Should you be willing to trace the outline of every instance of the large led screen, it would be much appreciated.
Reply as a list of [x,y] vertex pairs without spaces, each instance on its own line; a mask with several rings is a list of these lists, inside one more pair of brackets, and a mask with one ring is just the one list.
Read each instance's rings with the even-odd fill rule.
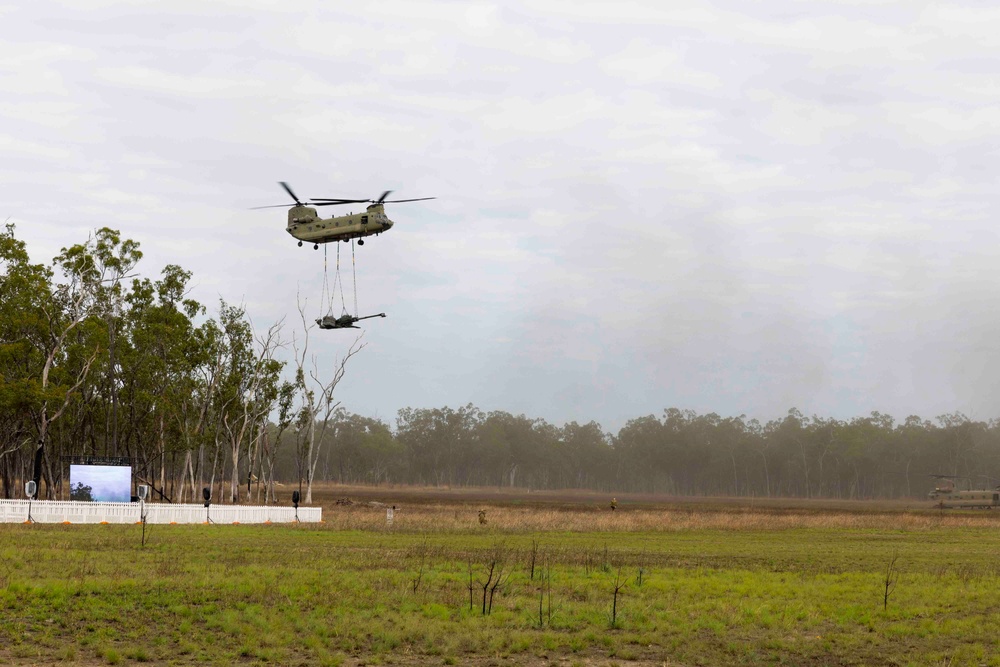
[[76,501],[119,502],[131,502],[131,466],[75,465],[70,465],[70,499]]

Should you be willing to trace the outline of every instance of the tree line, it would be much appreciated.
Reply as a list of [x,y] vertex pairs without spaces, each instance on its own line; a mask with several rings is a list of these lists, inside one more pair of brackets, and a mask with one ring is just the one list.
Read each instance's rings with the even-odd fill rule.
[[165,266],[154,280],[135,272],[142,256],[139,244],[106,227],[95,231],[87,240],[63,249],[49,265],[32,263],[12,224],[0,234],[0,496],[20,497],[20,483],[34,478],[44,498],[65,497],[69,456],[127,457],[133,464],[137,481],[152,486],[154,499],[195,502],[204,486],[212,488],[217,502],[274,501],[277,483],[297,484],[311,503],[312,482],[517,487],[539,489],[582,488],[613,492],[648,492],[688,495],[884,498],[924,496],[933,482],[927,475],[950,475],[967,487],[995,486],[1000,471],[1000,424],[949,413],[931,421],[912,416],[900,423],[880,412],[849,420],[808,417],[793,409],[782,419],[767,422],[673,409],[631,420],[614,435],[595,422],[552,425],[542,419],[476,408],[403,408],[392,424],[345,411],[335,393],[350,358],[364,347],[358,338],[340,358],[320,366],[309,344],[310,325],[301,307],[302,325],[286,337],[284,322],[258,330],[244,307],[220,300],[213,312],[188,296],[191,273],[176,265]]
[[783,418],[762,423],[744,416],[728,417],[671,408],[661,414],[633,418],[615,434],[605,433],[598,423],[553,425],[544,420],[500,411],[484,412],[471,405],[460,408],[402,409],[392,427],[383,421],[339,411],[334,416],[318,470],[318,478],[344,483],[516,487],[536,489],[578,488],[605,491],[683,495],[862,499],[924,497],[935,484],[934,476],[951,476],[961,487],[982,488],[1000,485],[1000,422],[975,422],[960,414],[941,415],[933,421],[910,417],[898,424],[891,416],[879,413],[847,420],[807,417],[794,408]]

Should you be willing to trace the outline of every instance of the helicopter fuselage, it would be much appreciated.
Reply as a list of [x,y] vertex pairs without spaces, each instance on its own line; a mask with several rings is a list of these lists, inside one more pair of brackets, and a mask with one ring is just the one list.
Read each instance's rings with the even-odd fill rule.
[[1000,486],[994,489],[960,490],[948,486],[941,488],[937,488],[928,494],[928,498],[934,502],[936,506],[943,509],[948,508],[967,508],[971,509],[982,508],[991,508],[1000,506]]
[[301,242],[319,244],[365,237],[388,231],[395,224],[385,215],[383,204],[372,204],[362,213],[356,213],[328,218],[320,218],[315,208],[307,206],[294,206],[289,210],[286,231]]

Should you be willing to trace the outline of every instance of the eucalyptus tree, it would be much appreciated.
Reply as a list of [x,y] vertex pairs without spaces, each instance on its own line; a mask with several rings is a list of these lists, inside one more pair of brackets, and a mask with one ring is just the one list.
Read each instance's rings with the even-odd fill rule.
[[38,441],[31,415],[39,411],[44,401],[40,383],[41,371],[46,361],[44,350],[46,315],[43,304],[51,301],[52,271],[44,265],[31,263],[25,243],[15,237],[15,225],[8,223],[0,235],[0,477],[3,483],[3,495],[9,498],[13,493],[13,479],[24,476],[22,452]]
[[670,473],[669,460],[660,456],[665,436],[662,423],[653,415],[630,419],[619,431],[613,441],[617,462],[615,473],[617,488],[630,491],[659,491]]
[[558,432],[543,420],[530,418],[522,414],[516,416],[503,411],[495,411],[487,414],[485,423],[497,428],[504,442],[503,449],[504,456],[499,460],[500,468],[497,472],[502,483],[510,487],[520,486],[548,486],[549,471],[544,470],[545,452],[558,438]]
[[71,336],[86,320],[100,320],[120,296],[120,282],[142,257],[137,244],[130,241],[122,241],[118,232],[107,228],[101,228],[84,243],[64,248],[52,263],[64,280],[54,284],[49,298],[36,302],[41,314],[41,323],[35,343],[45,360],[39,372],[39,386],[42,396],[41,402],[34,411],[37,436],[32,478],[38,485],[45,472],[47,497],[54,497],[54,478],[50,461],[46,456],[47,441],[52,424],[62,415],[85,380],[100,351],[100,343],[95,341],[93,336]]
[[599,424],[594,421],[581,425],[574,421],[564,425],[552,450],[558,454],[550,459],[552,467],[557,467],[558,477],[555,478],[559,487],[577,488],[610,489],[614,481],[609,471],[613,471],[613,458],[614,452],[610,446],[609,439]]
[[334,479],[340,483],[365,483],[377,485],[387,481],[405,481],[400,475],[406,463],[404,446],[393,436],[387,424],[378,419],[350,413],[340,407],[332,419],[330,443],[323,458],[324,465],[322,477],[326,479]]
[[180,473],[181,481],[178,496],[182,502],[187,496],[194,500],[208,477],[210,486],[214,484],[216,456],[209,478],[206,455],[217,453],[217,448],[208,451],[209,444],[216,444],[216,422],[215,415],[216,397],[226,361],[222,332],[214,319],[209,319],[192,330],[186,350],[188,366],[176,376],[175,410],[176,428],[182,439],[185,456]]
[[[286,410],[282,402],[286,397],[282,394],[288,383],[281,383],[281,374],[285,364],[274,357],[276,353],[284,344],[280,336],[283,322],[277,322],[260,334],[255,334],[254,361],[245,399],[245,408],[237,430],[242,433],[246,440],[247,458],[246,480],[248,499],[251,492],[251,485],[255,478],[258,482],[266,474],[264,453],[270,448],[267,442],[269,419],[276,405],[283,411]],[[237,467],[234,459],[234,472]]]
[[[125,298],[127,306],[120,318],[125,330],[119,335],[118,368],[119,401],[125,405],[123,427],[125,451],[140,460],[137,471],[161,498],[173,498],[183,467],[177,464],[177,456],[187,456],[190,450],[183,417],[185,407],[193,395],[192,374],[202,355],[198,352],[193,319],[204,313],[204,306],[186,296],[191,273],[176,265],[166,265],[159,280],[135,279]],[[158,468],[159,485],[154,483]]]
[[294,353],[295,373],[294,383],[298,393],[299,405],[296,423],[296,448],[300,487],[304,476],[306,483],[305,503],[311,503],[313,482],[327,431],[331,424],[331,418],[340,406],[340,401],[335,399],[335,392],[345,374],[348,361],[365,347],[360,335],[356,337],[342,356],[334,358],[331,367],[321,369],[319,357],[310,350],[310,331],[316,326],[305,316],[305,305],[299,300],[299,311],[303,329],[293,334],[292,343]]
[[398,411],[396,422],[396,437],[403,445],[408,455],[409,482],[414,483],[439,485],[445,476],[444,449],[436,433],[436,426],[433,411],[429,409],[405,407]]
[[228,448],[230,481],[229,496],[231,502],[239,502],[242,477],[240,461],[247,460],[247,478],[254,474],[250,469],[257,460],[255,447],[259,442],[259,433],[266,429],[267,419],[278,398],[280,374],[284,364],[275,358],[276,350],[282,346],[280,322],[270,326],[264,334],[257,335],[243,307],[231,306],[223,300],[220,304],[219,322],[221,337],[217,339],[223,360],[215,398],[217,431],[216,444],[224,440]]
[[[276,491],[275,464],[284,433],[292,423],[295,416],[294,404],[297,392],[295,383],[288,381],[283,381],[278,389],[277,406],[277,423],[266,429],[262,435],[261,450],[261,474],[258,481],[263,483],[264,501],[276,501]],[[258,483],[258,501],[260,498],[260,492],[261,484]]]

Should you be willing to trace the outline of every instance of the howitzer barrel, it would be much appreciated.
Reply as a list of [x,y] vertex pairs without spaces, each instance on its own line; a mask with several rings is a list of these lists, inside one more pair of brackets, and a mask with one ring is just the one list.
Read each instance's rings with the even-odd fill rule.
[[386,317],[385,313],[380,313],[376,314],[362,317],[354,318],[356,322],[357,321],[377,317]]

